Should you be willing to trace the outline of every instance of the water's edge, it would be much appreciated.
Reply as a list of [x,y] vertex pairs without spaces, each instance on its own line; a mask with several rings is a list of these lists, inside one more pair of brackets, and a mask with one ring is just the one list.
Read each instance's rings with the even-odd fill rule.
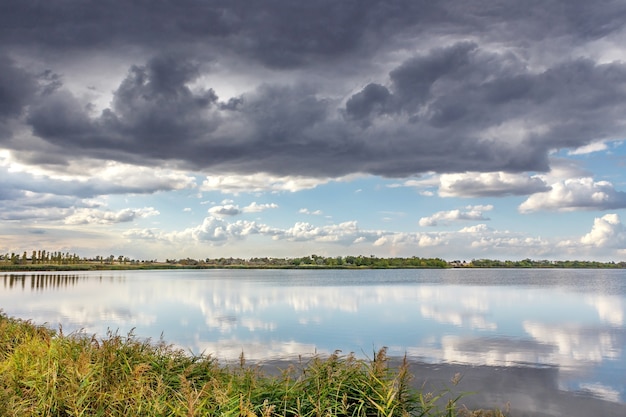
[[[553,382],[558,380],[557,367],[498,367],[482,365],[478,366],[443,363],[433,364],[408,359],[409,371],[414,377],[411,382],[413,387],[424,392],[437,393],[449,388],[454,395],[466,394],[458,402],[460,407],[465,406],[469,409],[491,409],[498,408],[513,417],[531,417],[588,416],[621,417],[626,416],[626,404],[607,401],[597,397],[589,392],[572,392],[559,389],[558,384]],[[257,366],[264,372],[271,375],[283,371],[289,367],[303,365],[310,359],[304,358],[299,361],[273,360],[246,363]],[[389,358],[389,366],[395,370],[402,362],[402,358]],[[458,373],[461,378],[455,386],[452,381]],[[520,393],[519,386],[524,386],[524,391]]]

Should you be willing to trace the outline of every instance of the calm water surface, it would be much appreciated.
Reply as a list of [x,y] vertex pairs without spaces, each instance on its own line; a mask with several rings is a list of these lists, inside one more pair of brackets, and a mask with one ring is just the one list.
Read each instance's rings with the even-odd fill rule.
[[503,370],[510,368],[541,370],[555,377],[558,390],[592,396],[603,401],[626,404],[626,271],[600,270],[454,270],[215,270],[119,271],[55,273],[0,273],[0,308],[8,315],[30,319],[56,327],[61,324],[65,332],[81,330],[103,336],[109,328],[124,334],[133,329],[138,336],[165,340],[197,353],[210,353],[225,361],[238,357],[242,351],[251,360],[288,359],[313,353],[352,352],[362,357],[371,357],[373,351],[386,345],[391,355],[405,355],[422,363],[485,366]]

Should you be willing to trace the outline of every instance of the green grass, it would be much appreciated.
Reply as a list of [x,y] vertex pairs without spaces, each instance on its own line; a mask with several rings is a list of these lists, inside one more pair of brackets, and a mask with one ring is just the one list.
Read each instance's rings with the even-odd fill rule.
[[303,416],[504,416],[499,410],[469,410],[457,405],[462,395],[455,395],[448,388],[436,393],[424,392],[413,388],[406,361],[396,368],[390,366],[384,348],[370,360],[360,360],[351,355],[342,356],[335,353],[325,358],[315,357],[305,362],[292,363],[284,370],[267,374],[258,366],[246,364],[243,355],[238,365],[223,366],[212,356],[192,356],[161,341],[155,343],[137,338],[132,334],[124,336],[112,332],[101,338],[78,334],[67,335],[27,321],[8,317],[0,311],[0,416]]

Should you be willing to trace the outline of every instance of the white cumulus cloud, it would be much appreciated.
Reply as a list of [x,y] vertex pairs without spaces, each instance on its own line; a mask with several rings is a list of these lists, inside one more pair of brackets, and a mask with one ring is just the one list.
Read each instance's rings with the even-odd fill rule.
[[315,215],[321,215],[324,213],[320,210],[316,210],[312,211],[306,208],[302,208],[298,211],[300,214]]
[[74,225],[83,224],[111,224],[129,222],[133,221],[138,218],[143,218],[160,214],[158,211],[151,207],[135,209],[129,208],[116,211],[108,211],[92,208],[82,208],[75,210],[75,212],[65,218],[65,223]]
[[234,194],[238,194],[244,192],[281,192],[285,191],[292,192],[315,188],[331,181],[331,179],[325,178],[314,178],[298,176],[278,176],[262,173],[258,173],[254,175],[219,175],[207,176],[200,187],[200,191],[219,191],[223,193]]
[[568,151],[568,155],[581,155],[607,150],[608,146],[603,142],[596,142],[588,145],[583,146],[570,151]]
[[239,214],[242,212],[237,205],[228,204],[226,205],[222,205],[214,206],[208,209],[209,213],[214,216],[234,216]]
[[484,224],[477,224],[479,225],[469,226],[465,227],[459,230],[459,233],[481,233],[488,232],[489,228]]
[[478,205],[476,206],[467,206],[465,212],[458,209],[447,211],[441,211],[427,217],[422,217],[419,221],[419,226],[437,226],[441,222],[447,223],[448,222],[464,220],[478,220],[482,221],[489,220],[489,218],[484,217],[483,212],[493,210],[493,205]]
[[236,222],[230,223],[220,218],[210,216],[205,218],[201,224],[195,227],[186,229],[183,231],[167,235],[166,237],[171,240],[190,240],[198,242],[210,242],[218,244],[223,244],[231,240],[238,240],[250,235],[261,234],[270,234],[268,226],[254,222],[240,220]]
[[626,248],[626,227],[621,223],[620,218],[617,214],[607,214],[599,218],[595,218],[591,231],[580,239],[581,243],[597,247],[607,247]]
[[533,194],[525,201],[518,208],[521,213],[526,213],[544,210],[557,211],[592,210],[608,210],[622,208],[626,208],[626,192],[617,191],[614,187],[613,184],[607,181],[595,181],[589,177],[568,179],[554,183],[549,191]]
[[442,174],[439,178],[439,195],[443,197],[477,197],[496,196],[519,195],[526,195],[542,191],[546,191],[548,187],[544,181],[538,176],[529,176],[521,174],[513,174],[502,172],[489,172],[485,173],[467,172],[469,173],[447,174]]
[[276,204],[274,203],[260,204],[255,203],[257,202],[252,202],[251,204],[243,208],[242,211],[245,213],[255,213],[264,211],[268,209],[274,209],[280,207]]

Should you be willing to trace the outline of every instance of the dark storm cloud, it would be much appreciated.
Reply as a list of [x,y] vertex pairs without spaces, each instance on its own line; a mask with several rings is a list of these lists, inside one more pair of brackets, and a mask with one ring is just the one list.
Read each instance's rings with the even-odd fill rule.
[[32,108],[29,120],[35,133],[46,140],[88,155],[95,149],[110,157],[147,163],[151,160],[185,161],[192,167],[243,172],[297,173],[318,176],[364,172],[387,176],[405,176],[427,171],[446,172],[481,171],[543,171],[548,169],[548,151],[557,148],[584,146],[594,140],[619,137],[626,108],[626,65],[619,63],[598,65],[588,60],[567,61],[539,73],[531,73],[519,59],[512,55],[487,52],[470,43],[460,43],[409,59],[390,72],[387,87],[373,83],[348,98],[344,107],[337,101],[320,98],[314,86],[288,86],[265,85],[237,99],[237,105],[221,103],[212,89],[192,89],[189,85],[199,73],[193,63],[166,57],[154,59],[144,66],[133,66],[115,93],[112,107],[93,120],[74,97],[62,90],[47,96]]
[[156,57],[144,66],[133,66],[115,93],[111,108],[105,110],[98,118],[89,118],[87,107],[67,91],[62,90],[44,97],[32,107],[28,120],[35,134],[57,145],[74,149],[79,153],[83,150],[98,150],[114,159],[116,154],[137,153],[164,159],[183,157],[182,150],[189,146],[187,142],[208,134],[216,127],[216,122],[211,120],[208,112],[218,99],[212,89],[193,91],[185,84],[194,80],[198,74],[196,65],[192,62],[168,57]]
[[36,89],[36,84],[34,78],[22,69],[16,66],[12,59],[0,53],[0,120],[19,115],[22,111],[25,105],[28,103]]
[[181,46],[197,50],[222,46],[253,57],[272,67],[281,67],[307,64],[316,59],[339,57],[350,51],[388,44],[399,31],[409,35],[433,36],[444,34],[467,35],[491,33],[499,39],[521,43],[565,36],[577,39],[596,39],[620,30],[626,17],[626,7],[620,1],[530,0],[525,2],[468,0],[458,1],[400,0],[321,0],[302,2],[283,0],[249,1],[243,0],[219,1],[197,0],[66,0],[51,2],[22,0],[4,2],[0,7],[0,37],[6,45],[51,48],[64,51],[97,48],[103,49],[136,46],[154,51]]
[[215,2],[196,0],[168,0],[164,1],[138,0],[119,1],[115,0],[63,0],[55,2],[42,2],[34,0],[6,1],[0,6],[0,35],[7,44],[53,48],[62,50],[98,47],[103,48],[128,45],[149,45],[154,48],[165,43],[189,42],[213,36],[222,36],[237,30],[236,20],[228,17],[230,13]]
[[384,114],[393,110],[388,108],[391,95],[388,89],[384,86],[370,82],[363,90],[356,94],[355,94],[347,101],[345,110],[349,118],[360,120],[369,118],[372,114]]
[[[127,55],[138,52],[124,79],[117,84],[110,107],[95,115],[88,100],[62,86],[62,68],[54,68],[35,79],[10,60],[0,64],[0,119],[14,121],[24,114],[33,134],[67,155],[116,160],[146,165],[168,161],[182,168],[224,172],[293,174],[328,177],[359,172],[400,178],[422,172],[507,171],[547,171],[549,152],[557,148],[575,148],[599,140],[621,138],[626,110],[626,65],[620,62],[600,64],[590,58],[571,57],[561,52],[607,36],[616,43],[624,26],[626,5],[619,2],[540,1],[514,2],[374,0],[297,2],[278,0],[261,2],[159,1],[67,1],[57,2],[17,2],[0,6],[0,45],[22,57],[36,52],[61,62],[64,57],[86,60],[100,53]],[[212,65],[228,65],[252,79],[261,67],[273,75],[237,97],[218,97],[219,85],[211,85]]]
[[14,61],[0,52],[0,143],[9,136],[9,121],[13,119],[19,118],[25,108],[31,101],[37,89],[36,81],[34,77],[22,69],[15,65]]
[[73,142],[83,142],[91,136],[92,132],[92,123],[88,116],[85,107],[67,91],[59,91],[61,92],[44,97],[37,103],[32,105],[28,122],[32,125],[34,133],[38,136],[44,138],[50,142],[60,144],[58,140]]
[[6,2],[0,6],[0,36],[7,44],[28,47],[42,47],[75,52],[96,47],[102,49],[136,46],[149,49],[153,52],[181,48],[198,51],[226,48],[250,57],[274,68],[291,67],[309,64],[314,60],[340,56],[354,50],[384,43],[384,32],[425,22],[436,22],[447,14],[443,8],[431,1],[397,0],[362,0],[297,2],[282,0],[252,2],[244,0],[218,1],[194,0],[165,0],[156,2],[149,0],[102,0],[43,2],[25,0],[17,2]]

